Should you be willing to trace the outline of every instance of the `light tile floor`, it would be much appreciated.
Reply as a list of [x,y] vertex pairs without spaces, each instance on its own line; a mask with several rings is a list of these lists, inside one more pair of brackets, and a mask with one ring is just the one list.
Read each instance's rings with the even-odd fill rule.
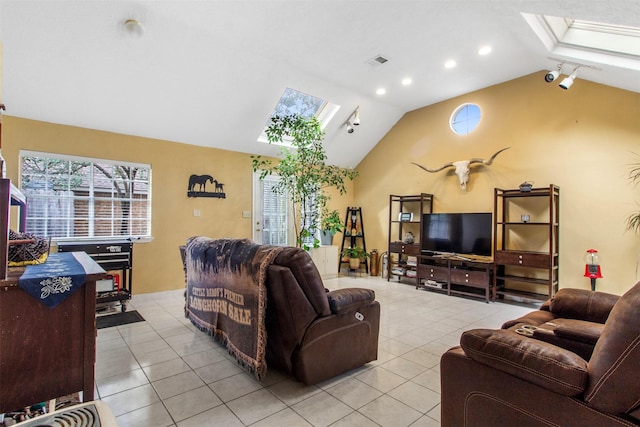
[[439,364],[441,353],[458,343],[461,332],[473,328],[498,328],[504,321],[518,317],[537,306],[494,303],[445,295],[427,290],[416,290],[414,286],[372,277],[341,277],[324,281],[330,290],[348,287],[365,287],[374,289],[381,306],[381,317],[378,360],[341,376],[313,386],[305,386],[281,372],[270,370],[262,384],[242,370],[220,345],[194,327],[183,315],[183,290],[134,295],[128,310],[138,310],[147,321],[99,330],[97,340],[96,393],[114,412],[120,427],[270,426],[440,426],[440,387]]

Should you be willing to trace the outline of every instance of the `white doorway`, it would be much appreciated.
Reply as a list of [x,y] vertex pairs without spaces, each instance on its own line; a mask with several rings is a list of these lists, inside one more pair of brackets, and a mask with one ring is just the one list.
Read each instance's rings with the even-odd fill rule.
[[286,245],[291,245],[291,239],[294,234],[291,230],[289,217],[290,204],[287,196],[275,193],[273,190],[274,186],[278,183],[280,178],[274,175],[267,175],[264,179],[260,179],[260,172],[254,172],[253,187],[254,200],[253,221],[253,239],[256,243],[283,246]]

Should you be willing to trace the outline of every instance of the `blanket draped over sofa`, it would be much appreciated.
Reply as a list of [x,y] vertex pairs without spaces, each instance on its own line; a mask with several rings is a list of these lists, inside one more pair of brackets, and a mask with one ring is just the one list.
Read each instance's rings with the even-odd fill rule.
[[188,272],[185,314],[195,326],[208,333],[221,342],[240,363],[260,380],[266,375],[267,367],[265,359],[267,335],[265,327],[265,318],[267,299],[266,280],[268,267],[282,248],[273,246],[259,245],[247,239],[220,239],[213,241],[203,237],[193,237],[187,240],[187,251],[190,255],[186,260]]

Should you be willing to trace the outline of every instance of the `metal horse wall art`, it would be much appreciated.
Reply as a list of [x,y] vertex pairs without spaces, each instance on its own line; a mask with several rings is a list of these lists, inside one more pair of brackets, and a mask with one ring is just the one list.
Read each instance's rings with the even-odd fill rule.
[[[203,197],[226,198],[226,195],[224,191],[224,183],[219,182],[210,175],[194,175],[189,176],[188,191],[187,193],[188,197]],[[206,188],[208,182],[214,185],[214,192],[207,192]]]

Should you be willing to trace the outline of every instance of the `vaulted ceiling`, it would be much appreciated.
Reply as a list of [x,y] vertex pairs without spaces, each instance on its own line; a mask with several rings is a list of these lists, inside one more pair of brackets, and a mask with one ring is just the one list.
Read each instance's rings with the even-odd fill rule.
[[[274,155],[277,147],[256,141],[281,94],[288,87],[325,99],[341,107],[326,129],[325,145],[330,162],[344,166],[355,166],[407,111],[539,71],[555,68],[562,56],[549,51],[523,18],[523,13],[548,15],[632,26],[640,24],[640,10],[637,0],[536,0],[330,0],[144,1],[0,0],[0,38],[3,48],[2,73],[2,101],[7,107],[7,115],[250,153]],[[575,84],[584,79],[640,93],[640,70],[581,62],[594,67],[582,69]],[[362,123],[354,133],[348,134],[342,125],[358,105]],[[136,19],[144,26],[144,34],[134,35],[125,28],[126,19]],[[481,46],[492,46],[491,54],[477,55]],[[382,65],[371,59],[380,55],[389,60]],[[448,69],[443,64],[453,58],[458,66]],[[400,84],[404,77],[412,78],[411,85]],[[379,87],[386,88],[386,95],[375,94]]]

